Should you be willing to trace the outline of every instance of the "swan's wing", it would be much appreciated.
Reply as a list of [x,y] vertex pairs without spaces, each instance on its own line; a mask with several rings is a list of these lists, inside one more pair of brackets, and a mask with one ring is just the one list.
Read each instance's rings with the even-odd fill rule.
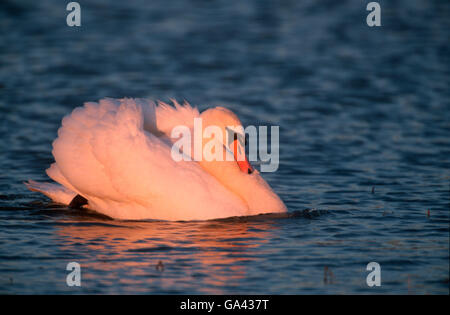
[[160,132],[164,133],[167,137],[171,137],[171,132],[174,127],[182,125],[192,129],[194,121],[194,118],[200,117],[200,113],[196,107],[192,107],[186,100],[182,106],[176,100],[172,99],[173,106],[163,102],[158,102],[158,106],[155,108],[155,112],[157,128]]
[[47,175],[56,182],[67,188],[74,192],[76,192],[76,190],[67,180],[62,174],[59,169],[57,163],[52,163],[50,167],[46,170]]
[[196,162],[175,162],[171,157],[171,146],[151,133],[144,130],[145,112],[143,105],[131,99],[114,100],[106,99],[96,103],[88,103],[83,107],[75,109],[72,114],[64,118],[62,125],[58,132],[58,137],[53,144],[53,153],[59,174],[54,178],[59,178],[59,182],[88,199],[89,207],[114,218],[129,219],[142,219],[146,218],[178,220],[205,219],[223,216],[241,215],[246,212],[246,207],[241,200],[223,187],[214,177],[203,171]]

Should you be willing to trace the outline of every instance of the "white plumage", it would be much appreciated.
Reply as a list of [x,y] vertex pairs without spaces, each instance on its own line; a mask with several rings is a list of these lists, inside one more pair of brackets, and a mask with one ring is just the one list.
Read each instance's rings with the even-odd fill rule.
[[241,124],[235,115],[223,108],[211,109],[200,114],[198,110],[185,103],[182,107],[174,100],[174,107],[164,103],[156,104],[149,99],[103,99],[98,103],[90,102],[76,109],[63,119],[57,138],[53,143],[53,154],[55,161],[47,171],[48,176],[59,184],[39,183],[32,181],[26,183],[30,190],[42,192],[56,202],[67,204],[78,194],[87,199],[89,208],[113,218],[134,220],[145,219],[176,220],[200,220],[286,211],[284,204],[257,172],[250,174],[242,173],[235,162],[216,162],[174,161],[171,156],[172,140],[170,136],[172,128],[178,125],[184,125],[192,128],[194,117],[209,118],[208,123],[222,124],[227,121]]

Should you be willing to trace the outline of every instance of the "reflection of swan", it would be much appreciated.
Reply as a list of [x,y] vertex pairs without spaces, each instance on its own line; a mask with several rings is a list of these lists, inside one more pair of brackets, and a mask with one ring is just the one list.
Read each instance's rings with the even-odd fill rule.
[[[56,140],[53,144],[53,154],[56,162],[47,170],[47,174],[60,185],[30,181],[26,184],[31,190],[38,191],[61,203],[69,204],[78,194],[88,200],[87,207],[114,218],[125,219],[199,220],[275,212],[285,212],[287,208],[255,169],[255,172],[246,159],[238,158],[238,151],[243,153],[242,143],[236,140],[231,143],[222,139],[218,140],[224,153],[224,161],[175,161],[171,156],[172,141],[171,134],[174,127],[182,125],[193,130],[194,118],[202,118],[202,127],[217,126],[225,136],[229,126],[241,126],[239,119],[230,111],[221,107],[212,108],[200,113],[188,104],[180,105],[174,101],[175,108],[161,102],[157,107],[152,101],[138,99],[105,99],[97,103],[86,103],[84,107],[77,108],[68,116],[64,118]],[[193,144],[197,139],[193,131]]]
[[[84,217],[77,217],[76,221],[60,221],[55,233],[61,252],[73,253],[75,259],[83,265],[83,279],[91,282],[114,283],[120,278],[122,290],[127,290],[129,285],[132,292],[142,290],[158,292],[166,290],[178,292],[190,292],[194,289],[202,293],[215,294],[222,294],[225,286],[239,287],[239,280],[247,277],[246,261],[260,260],[272,253],[270,248],[260,248],[273,238],[272,232],[278,227],[270,218],[250,220],[237,218],[203,222],[169,222],[153,221],[149,222],[107,221],[99,221]],[[159,261],[163,262],[165,268],[162,274],[156,268]],[[79,222],[88,219],[89,224]]]

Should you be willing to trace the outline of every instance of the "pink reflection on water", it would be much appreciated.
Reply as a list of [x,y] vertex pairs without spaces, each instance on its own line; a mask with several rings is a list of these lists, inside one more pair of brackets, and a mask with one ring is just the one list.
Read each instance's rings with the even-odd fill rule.
[[267,242],[271,237],[275,226],[271,220],[251,222],[241,219],[231,220],[199,222],[134,222],[112,221],[64,222],[57,231],[58,238],[63,239],[62,250],[70,251],[79,250],[80,262],[82,266],[83,278],[86,284],[100,281],[102,285],[118,287],[138,285],[141,289],[144,281],[151,292],[188,289],[193,280],[202,283],[203,293],[222,294],[221,287],[237,285],[239,280],[246,277],[246,262],[259,259],[262,250],[251,251]]

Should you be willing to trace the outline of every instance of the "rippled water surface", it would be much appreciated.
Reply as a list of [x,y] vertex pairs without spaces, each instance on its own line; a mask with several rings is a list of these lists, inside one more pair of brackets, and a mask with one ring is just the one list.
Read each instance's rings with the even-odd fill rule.
[[[0,8],[0,293],[325,293],[397,293],[428,294],[449,293],[449,183],[450,179],[449,30],[449,4],[445,1],[380,1],[383,27],[371,28],[366,25],[365,1],[113,1],[82,1],[82,27],[66,27],[65,1],[2,1]],[[22,182],[28,179],[48,181],[44,171],[52,161],[51,145],[63,116],[84,102],[107,97],[185,98],[202,109],[212,105],[228,105],[247,124],[280,126],[280,166],[278,172],[263,175],[289,207],[289,215],[270,215],[201,222],[127,222],[110,220],[57,205],[40,195],[27,191]],[[76,288],[66,286],[66,265],[73,260],[82,265],[82,287]],[[370,288],[366,285],[366,265],[375,260],[382,268],[382,286]]]

